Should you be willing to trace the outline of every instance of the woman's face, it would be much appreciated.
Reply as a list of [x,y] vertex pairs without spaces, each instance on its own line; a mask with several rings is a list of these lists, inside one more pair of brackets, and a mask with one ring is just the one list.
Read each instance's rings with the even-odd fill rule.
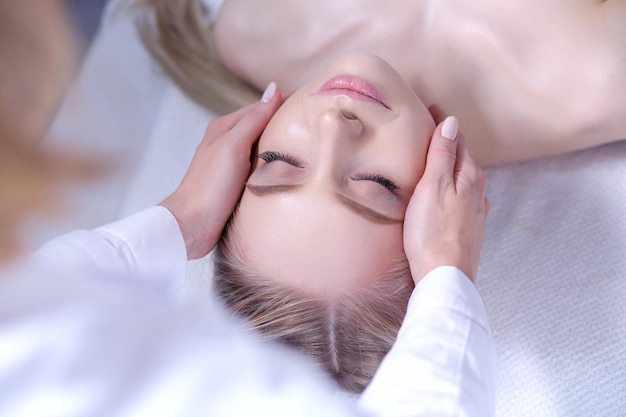
[[435,125],[425,106],[393,68],[375,56],[358,54],[343,58],[314,80],[288,98],[269,123],[258,144],[258,157],[241,200],[232,230],[245,258],[260,276],[297,288],[327,296],[349,291],[380,278],[403,258],[402,225],[407,204],[424,169],[426,152]]

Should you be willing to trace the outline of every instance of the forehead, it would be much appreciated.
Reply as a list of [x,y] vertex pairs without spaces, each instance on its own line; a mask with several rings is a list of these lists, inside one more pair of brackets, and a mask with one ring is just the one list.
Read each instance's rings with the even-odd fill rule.
[[315,293],[334,294],[352,290],[380,278],[403,253],[401,224],[376,224],[365,220],[336,202],[329,199],[297,194],[259,197],[247,191],[243,195],[233,226],[233,230],[246,259],[258,274],[287,286]]

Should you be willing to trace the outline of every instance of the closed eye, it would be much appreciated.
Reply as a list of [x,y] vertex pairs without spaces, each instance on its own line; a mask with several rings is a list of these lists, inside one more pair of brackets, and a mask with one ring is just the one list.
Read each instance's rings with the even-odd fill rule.
[[363,174],[358,174],[352,177],[353,180],[366,181],[371,181],[375,182],[379,184],[390,191],[395,194],[401,188],[391,180],[379,174],[371,173],[361,173]]
[[300,168],[304,168],[304,164],[299,159],[292,156],[288,154],[281,152],[271,151],[267,151],[258,155],[258,158],[263,159],[266,163],[270,163],[276,161],[281,161],[289,164],[295,167]]

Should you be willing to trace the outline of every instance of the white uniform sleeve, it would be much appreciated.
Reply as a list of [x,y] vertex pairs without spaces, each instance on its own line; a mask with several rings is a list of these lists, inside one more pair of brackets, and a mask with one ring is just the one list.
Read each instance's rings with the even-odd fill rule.
[[474,285],[461,271],[453,267],[440,267],[431,272],[418,283],[410,299],[406,316],[394,345],[383,361],[373,380],[359,400],[359,408],[373,416],[464,416],[488,417],[495,415],[496,355],[483,304]]
[[187,257],[184,241],[177,222],[173,215],[163,206],[153,206],[118,221],[91,231],[79,230],[64,235],[45,244],[34,256],[41,262],[48,260],[58,264],[62,261],[84,271],[96,271],[113,276],[146,277],[161,279],[168,282],[175,287],[182,284],[185,276]]
[[273,344],[269,344],[249,333],[211,297],[190,297],[182,304],[159,278],[153,279],[151,272],[166,276],[182,274],[186,260],[185,248],[175,218],[163,207],[152,207],[128,218],[93,231],[74,232],[50,242],[31,258],[3,270],[0,264],[0,416],[23,417],[113,416],[210,417],[251,416],[351,417],[356,414],[353,407],[332,396],[333,386],[317,368],[302,357]]

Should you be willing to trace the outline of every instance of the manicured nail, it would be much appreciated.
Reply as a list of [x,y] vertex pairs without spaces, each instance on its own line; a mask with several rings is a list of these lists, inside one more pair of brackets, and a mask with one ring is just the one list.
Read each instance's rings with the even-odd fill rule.
[[441,130],[441,135],[445,138],[449,140],[454,141],[457,135],[459,122],[457,118],[453,116],[448,116],[444,121]]
[[262,96],[261,101],[264,102],[269,102],[274,96],[276,94],[277,86],[275,82],[270,82],[268,86],[266,88]]

